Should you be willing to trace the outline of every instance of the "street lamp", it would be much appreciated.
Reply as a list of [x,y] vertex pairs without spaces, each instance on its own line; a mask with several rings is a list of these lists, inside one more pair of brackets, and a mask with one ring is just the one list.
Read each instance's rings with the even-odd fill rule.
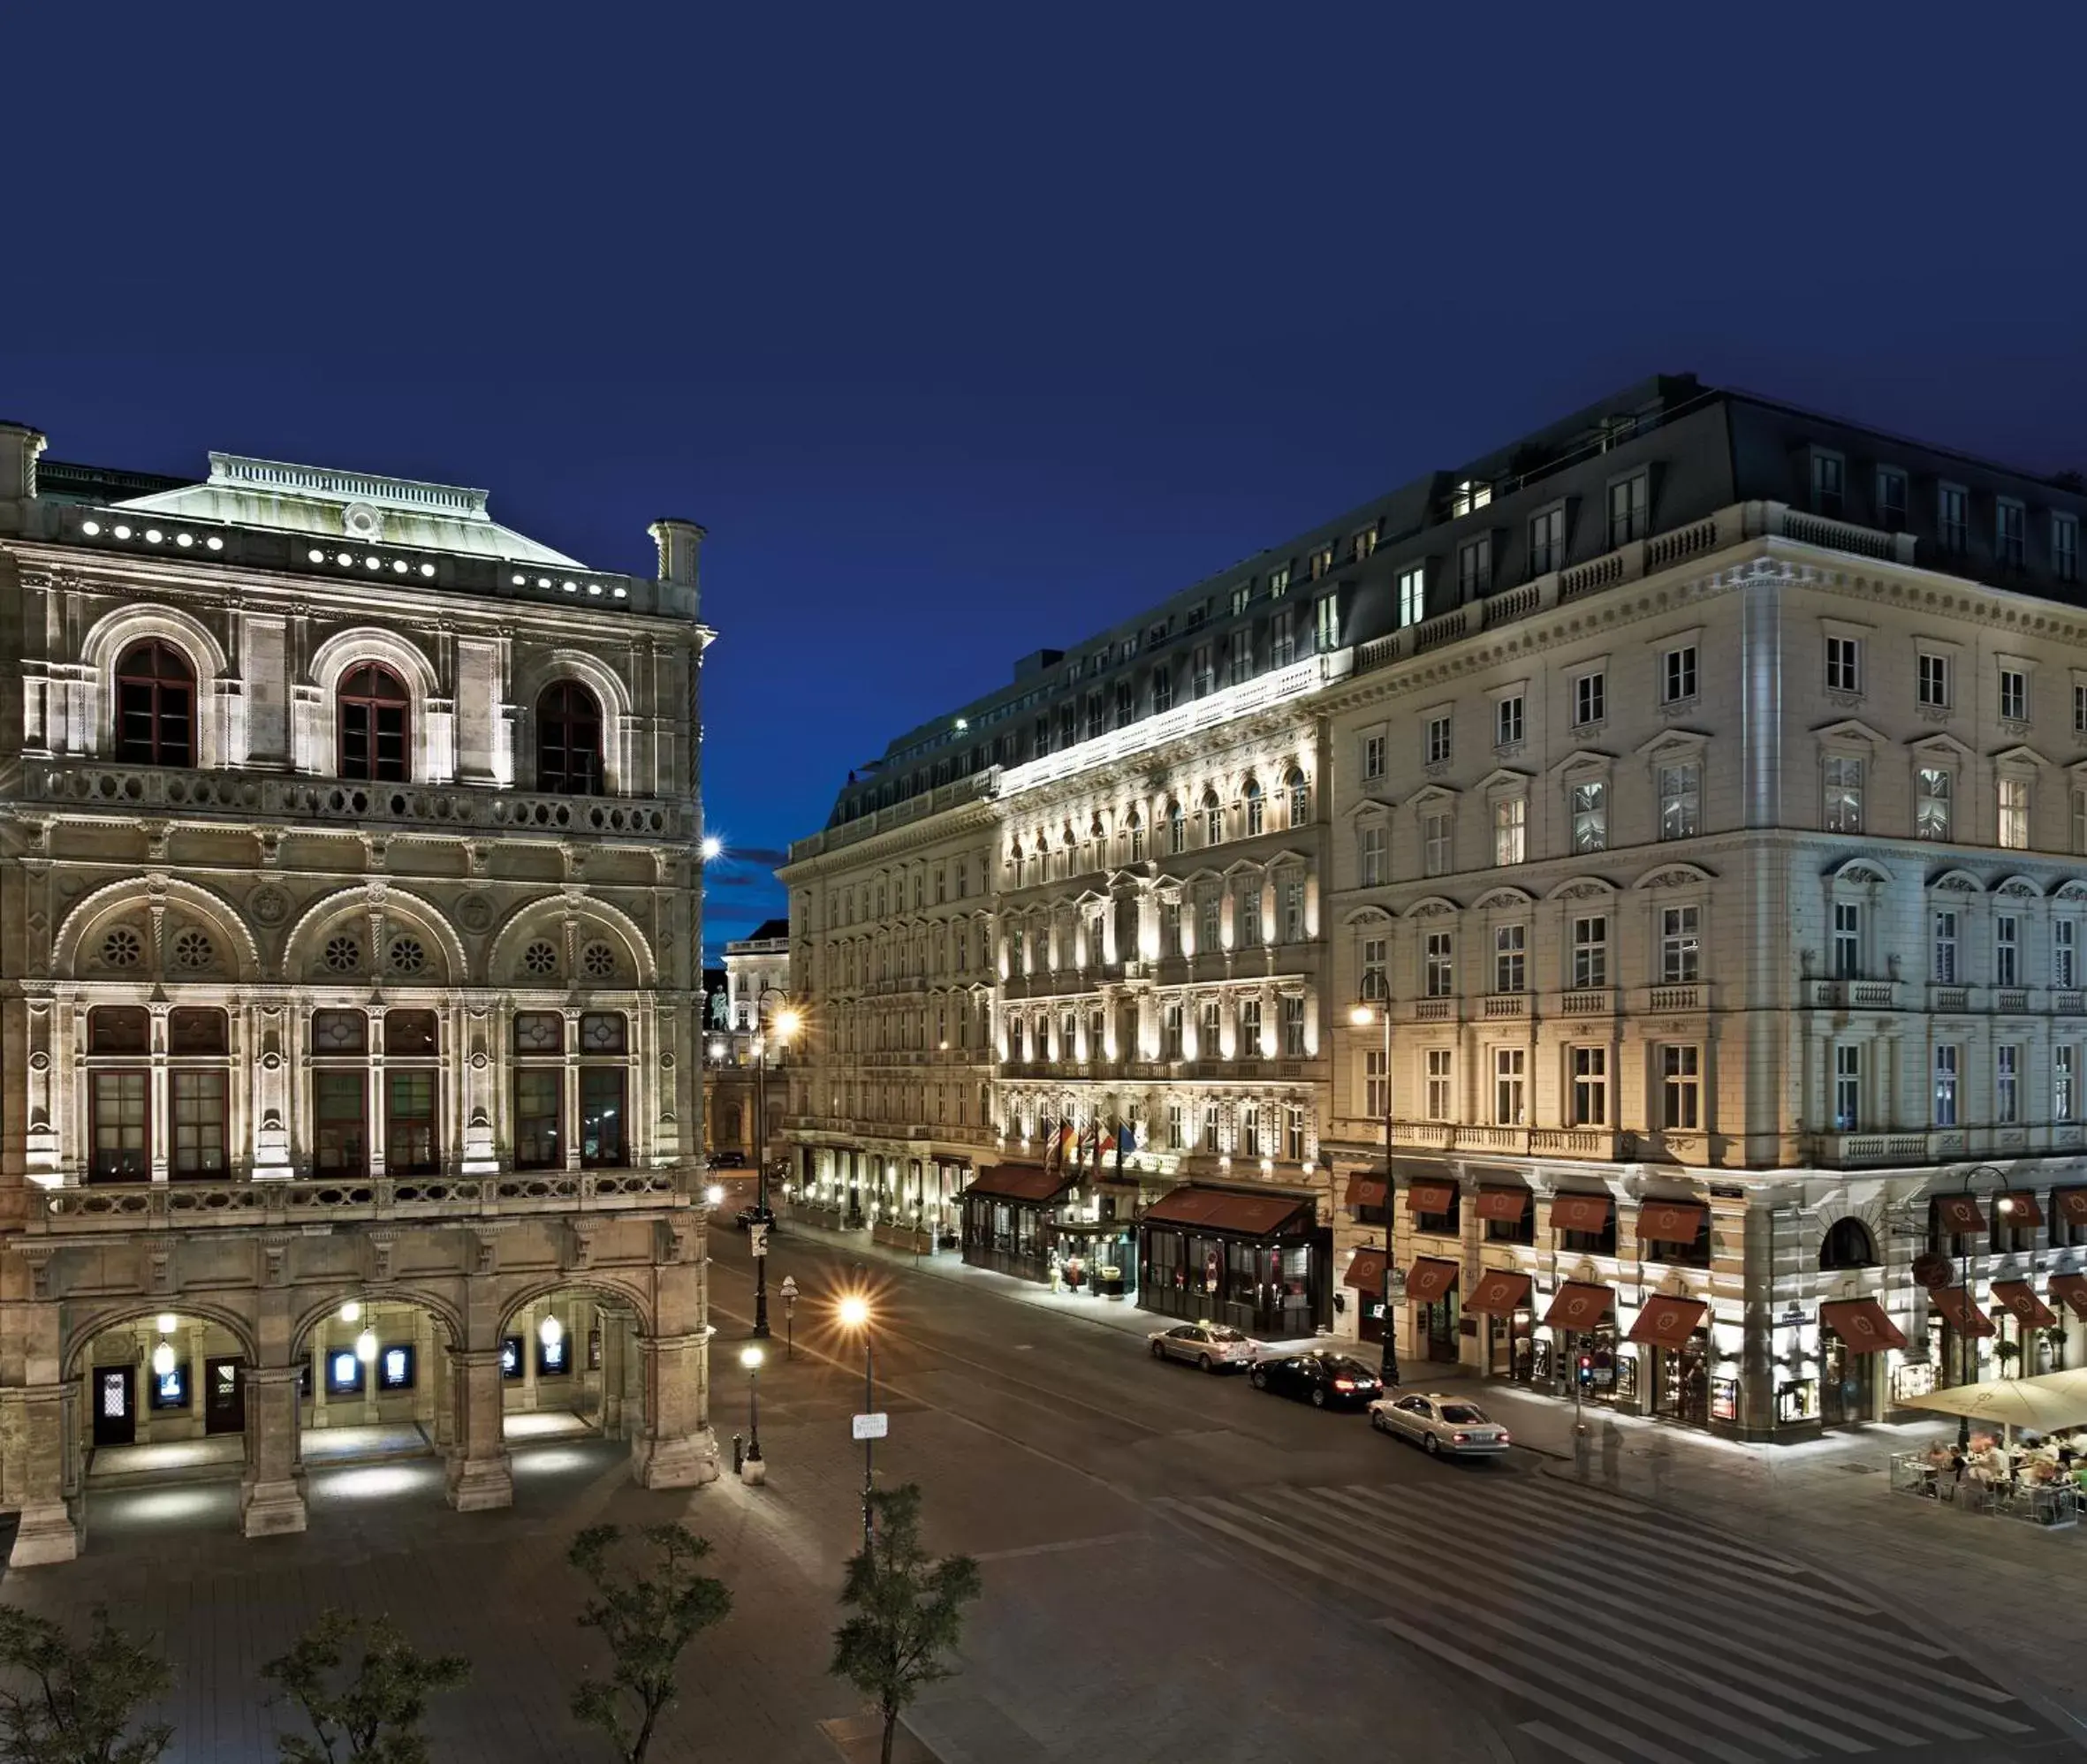
[[740,1363],[747,1370],[749,1381],[749,1428],[750,1441],[742,1472],[743,1480],[750,1483],[763,1481],[765,1473],[758,1434],[758,1374],[764,1359],[763,1351],[757,1345],[750,1344],[740,1351]]
[[1391,1076],[1393,1025],[1388,1002],[1379,1004],[1360,1000],[1351,1010],[1350,1021],[1359,1028],[1381,1020],[1383,1033],[1383,1126],[1385,1148],[1385,1247],[1382,1294],[1384,1315],[1380,1372],[1385,1386],[1393,1387],[1400,1382],[1396,1343],[1396,1322],[1392,1299],[1393,1233],[1396,1213],[1392,1166],[1393,1124]]
[[[861,1331],[865,1351],[865,1415],[874,1413],[874,1344],[870,1326],[873,1315],[868,1298],[861,1293],[852,1292],[842,1295],[837,1306],[837,1319],[844,1329]],[[865,1466],[862,1503],[864,1549],[867,1554],[873,1542],[874,1438],[864,1435]]]
[[760,1339],[770,1335],[767,1305],[765,1230],[769,1223],[767,1135],[768,1123],[765,1099],[765,1071],[769,1039],[772,1035],[779,1048],[785,1048],[801,1026],[801,1013],[786,1004],[778,1006],[771,1020],[766,1020],[765,1001],[770,993],[782,990],[763,984],[756,998],[755,1018],[758,1028],[753,1042],[756,1058],[757,1151],[755,1227],[764,1234],[755,1240],[755,1302],[752,1335]]
[[725,1191],[722,1185],[714,1183],[708,1185],[705,1191],[705,1200],[712,1208],[721,1205],[725,1198]]
[[705,862],[715,860],[722,856],[724,850],[723,841],[716,836],[706,836],[702,841],[700,850],[702,858]]

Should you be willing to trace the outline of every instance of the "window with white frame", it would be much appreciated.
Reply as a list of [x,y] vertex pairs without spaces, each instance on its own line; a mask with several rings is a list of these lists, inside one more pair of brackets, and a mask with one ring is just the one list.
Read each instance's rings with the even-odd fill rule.
[[1931,971],[1932,984],[1953,986],[1959,982],[1960,917],[1954,909],[1937,909],[1932,915],[1931,966]]
[[1494,845],[1493,860],[1496,865],[1519,864],[1526,859],[1527,797],[1517,794],[1498,799],[1493,804]]
[[1422,816],[1423,868],[1426,875],[1433,877],[1447,874],[1452,867],[1452,817],[1448,810],[1433,810]]
[[1661,667],[1661,702],[1670,704],[1694,699],[1697,694],[1697,647],[1693,642],[1671,648],[1663,653]]
[[1427,765],[1446,764],[1452,759],[1452,721],[1450,713],[1444,712],[1429,717],[1426,724],[1424,749]]
[[1425,934],[1423,941],[1423,993],[1427,998],[1447,998],[1453,995],[1453,934],[1447,931],[1431,931]]
[[1578,675],[1573,681],[1573,715],[1575,727],[1584,727],[1600,723],[1605,718],[1605,671],[1598,670]]
[[1221,944],[1222,895],[1216,886],[1205,885],[1198,897],[1197,940],[1199,951],[1208,954],[1215,953]]
[[1660,915],[1660,973],[1663,984],[1686,984],[1696,982],[1700,977],[1701,929],[1701,907],[1691,905],[1662,908]]
[[1263,790],[1256,780],[1250,778],[1245,784],[1243,793],[1243,806],[1246,837],[1258,837],[1265,829],[1265,803]]
[[1859,903],[1849,901],[1835,901],[1833,905],[1833,974],[1835,979],[1848,980],[1859,978],[1862,971],[1862,908]]
[[1199,1056],[1207,1059],[1220,1056],[1222,1050],[1222,1005],[1217,998],[1207,998],[1202,1003],[1199,1024]]
[[1494,1049],[1495,1082],[1494,1124],[1504,1126],[1519,1126],[1524,1124],[1526,1092],[1526,1049],[1504,1047]]
[[1697,1131],[1701,1124],[1701,1049],[1695,1045],[1666,1045],[1661,1047],[1662,1102],[1662,1125],[1669,1131]]
[[1938,1044],[1933,1050],[1932,1105],[1934,1127],[1939,1128],[1955,1127],[1959,1118],[1959,1088],[1960,1048],[1953,1044]]
[[1177,1151],[1184,1149],[1184,1112],[1182,1104],[1177,1102],[1168,1103],[1166,1112],[1166,1145],[1168,1149]]
[[2074,582],[2079,579],[2079,523],[2076,516],[2069,513],[2054,513],[2052,518],[2051,534],[2053,572],[2057,579],[2062,582]]
[[1257,996],[1249,996],[1241,999],[1239,1007],[1239,1036],[1237,1056],[1242,1059],[1258,1059],[1262,1054],[1263,1013],[1261,1001]]
[[2058,1044],[2052,1049],[2053,1096],[2052,1108],[2053,1120],[2060,1123],[2069,1123],[2075,1119],[2077,1104],[2077,1094],[2076,1083],[2077,1049],[2073,1044]]
[[1262,918],[1262,888],[1258,880],[1250,874],[1241,878],[1234,905],[1234,921],[1237,931],[1236,948],[1248,951],[1258,947],[1264,943]]
[[1859,638],[1828,634],[1825,642],[1825,662],[1826,684],[1829,690],[1847,693],[1859,693],[1862,690],[1862,643]]
[[1386,738],[1379,733],[1362,738],[1362,775],[1365,782],[1375,782],[1383,778],[1385,771]]
[[1861,1049],[1856,1045],[1840,1044],[1834,1047],[1834,1074],[1833,1119],[1835,1131],[1845,1133],[1857,1132],[1861,1124]]
[[1493,991],[1499,994],[1520,993],[1525,990],[1527,927],[1522,925],[1497,926],[1495,935],[1495,971]]
[[2019,1092],[2021,1049],[2019,1044],[2001,1043],[1994,1048],[1994,1120],[1997,1124],[2006,1125],[2017,1124],[2020,1119],[2020,1096]]
[[2022,669],[2002,666],[1998,671],[2000,715],[2006,721],[2022,722],[2028,719],[2027,672]]
[[1305,999],[1302,994],[1286,994],[1282,1000],[1281,1022],[1281,1056],[1287,1059],[1302,1059],[1306,1054]]
[[1430,1049],[1425,1051],[1424,1059],[1426,1116],[1429,1120],[1440,1122],[1452,1120],[1454,1116],[1454,1101],[1453,1050],[1446,1049]]
[[1363,1103],[1365,1115],[1380,1121],[1389,1109],[1388,1073],[1385,1052],[1382,1048],[1366,1049],[1363,1057],[1364,1081],[1363,1086]]
[[2070,918],[2055,918],[2052,924],[2052,985],[2058,989],[2071,990],[2076,987],[2077,921]]
[[1951,703],[1951,659],[1946,655],[1932,651],[1922,651],[1916,657],[1916,698],[1920,705],[1933,708],[1947,708]]
[[2020,986],[2020,922],[2017,914],[2000,913],[1995,916],[1994,963],[1994,983],[1997,987],[2012,988]]
[[1947,842],[1952,837],[1953,820],[1954,774],[1949,768],[1924,765],[1916,768],[1915,833],[1919,839]]
[[1358,828],[1358,864],[1359,885],[1365,888],[1380,886],[1388,880],[1387,859],[1388,852],[1387,829],[1381,822],[1366,822]]
[[1282,942],[1293,944],[1304,942],[1306,935],[1306,890],[1304,877],[1294,874],[1285,876],[1281,887]]
[[2003,849],[2025,850],[2029,847],[2030,812],[2030,783],[2025,777],[2002,775],[1996,782],[1997,823],[1995,842]]
[[1701,770],[1698,763],[1691,761],[1659,766],[1657,769],[1659,806],[1659,836],[1664,841],[1693,837],[1701,832]]
[[1425,618],[1425,564],[1416,564],[1400,572],[1397,577],[1398,623],[1400,629],[1415,625]]
[[1518,693],[1496,700],[1495,708],[1496,747],[1504,748],[1521,745],[1525,738],[1525,695]]
[[1575,916],[1572,921],[1572,986],[1576,989],[1599,988],[1607,985],[1607,918],[1605,914]]
[[1289,1162],[1302,1163],[1306,1156],[1306,1136],[1305,1110],[1300,1104],[1286,1104],[1284,1112],[1284,1125],[1285,1141],[1283,1155]]
[[1863,829],[1864,763],[1861,758],[1850,755],[1828,755],[1825,762],[1825,830],[1846,834],[1860,833]]
[[1573,783],[1569,787],[1573,850],[1576,852],[1597,852],[1607,848],[1606,784],[1601,779],[1590,779]]
[[1202,1112],[1199,1147],[1206,1153],[1215,1153],[1220,1150],[1220,1108],[1215,1102],[1204,1103]]
[[1201,813],[1203,824],[1203,842],[1206,846],[1213,846],[1222,842],[1224,832],[1224,817],[1223,807],[1215,788],[1205,791],[1201,806]]
[[1608,1124],[1608,1049],[1601,1046],[1575,1046],[1570,1049],[1573,1125],[1586,1127],[1600,1127]]
[[1366,935],[1360,942],[1360,996],[1365,1002],[1377,1003],[1388,999],[1388,939],[1382,935]]

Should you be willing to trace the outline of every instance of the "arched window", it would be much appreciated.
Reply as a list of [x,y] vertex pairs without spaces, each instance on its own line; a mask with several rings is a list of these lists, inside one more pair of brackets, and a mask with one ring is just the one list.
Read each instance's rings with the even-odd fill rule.
[[598,702],[592,692],[578,682],[562,681],[547,687],[537,701],[537,790],[547,792],[587,795],[600,794],[602,788],[602,718]]
[[1856,1217],[1844,1215],[1825,1232],[1819,1255],[1819,1268],[1824,1271],[1858,1269],[1878,1265],[1874,1241],[1867,1227]]
[[1285,781],[1289,806],[1289,825],[1294,829],[1302,828],[1309,822],[1309,794],[1306,778],[1301,768],[1292,768]]
[[1185,851],[1187,843],[1185,810],[1178,800],[1169,799],[1165,808],[1165,819],[1168,834],[1168,847],[1171,854],[1179,854]]
[[1143,861],[1145,855],[1145,833],[1141,812],[1135,806],[1129,810],[1126,818],[1129,860],[1134,863]]
[[1204,825],[1205,845],[1216,845],[1223,841],[1223,809],[1215,788],[1206,788],[1201,805]]
[[1264,826],[1264,805],[1262,789],[1256,779],[1248,779],[1244,789],[1246,837],[1251,837],[1263,833]]
[[194,764],[194,676],[186,656],[171,644],[154,638],[133,645],[119,658],[117,670],[117,747],[119,759],[133,763],[186,767]]
[[337,696],[338,776],[403,783],[410,779],[410,698],[402,682],[384,666],[366,662],[349,670],[341,681]]

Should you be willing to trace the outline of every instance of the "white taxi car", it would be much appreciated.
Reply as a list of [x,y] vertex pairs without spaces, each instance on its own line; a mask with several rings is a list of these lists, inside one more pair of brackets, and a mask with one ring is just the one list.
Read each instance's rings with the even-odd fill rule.
[[1506,1452],[1512,1442],[1507,1429],[1491,1421],[1482,1409],[1467,1398],[1439,1393],[1383,1397],[1367,1406],[1371,1426],[1378,1430],[1404,1436],[1420,1443],[1431,1455],[1495,1456]]

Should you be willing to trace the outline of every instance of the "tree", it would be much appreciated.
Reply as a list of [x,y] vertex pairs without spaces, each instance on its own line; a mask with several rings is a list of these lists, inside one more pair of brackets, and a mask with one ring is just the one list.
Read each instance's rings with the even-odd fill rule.
[[0,1760],[5,1764],[153,1764],[171,1742],[173,1730],[166,1722],[149,1722],[125,1737],[137,1707],[162,1694],[172,1682],[171,1668],[156,1652],[110,1625],[105,1608],[94,1608],[90,1639],[77,1646],[59,1624],[11,1606],[0,1606],[0,1665],[14,1682],[0,1684]]
[[611,1563],[611,1552],[622,1538],[622,1528],[612,1524],[588,1527],[573,1538],[567,1560],[591,1581],[595,1594],[577,1618],[581,1626],[599,1629],[611,1654],[611,1670],[609,1679],[587,1678],[574,1691],[570,1707],[576,1720],[601,1729],[612,1740],[624,1764],[643,1764],[659,1718],[674,1700],[679,1656],[696,1632],[725,1618],[732,1606],[732,1594],[723,1582],[696,1571],[711,1548],[709,1541],[678,1523],[647,1527],[638,1533],[657,1556],[655,1574]]
[[[431,1695],[459,1687],[470,1675],[470,1662],[462,1655],[423,1656],[385,1616],[367,1624],[330,1608],[287,1653],[261,1668],[304,1712],[316,1739],[279,1734],[277,1749],[283,1764],[425,1764],[430,1755],[419,1729]],[[342,1677],[345,1645],[359,1635],[367,1637],[353,1678]]]
[[898,1720],[924,1686],[954,1675],[942,1656],[958,1644],[964,1606],[982,1592],[982,1577],[973,1558],[959,1556],[931,1562],[919,1543],[920,1488],[909,1484],[870,1495],[874,1524],[872,1542],[850,1560],[840,1602],[857,1610],[836,1631],[831,1674],[846,1678],[863,1692],[883,1716],[882,1764],[891,1764]]

